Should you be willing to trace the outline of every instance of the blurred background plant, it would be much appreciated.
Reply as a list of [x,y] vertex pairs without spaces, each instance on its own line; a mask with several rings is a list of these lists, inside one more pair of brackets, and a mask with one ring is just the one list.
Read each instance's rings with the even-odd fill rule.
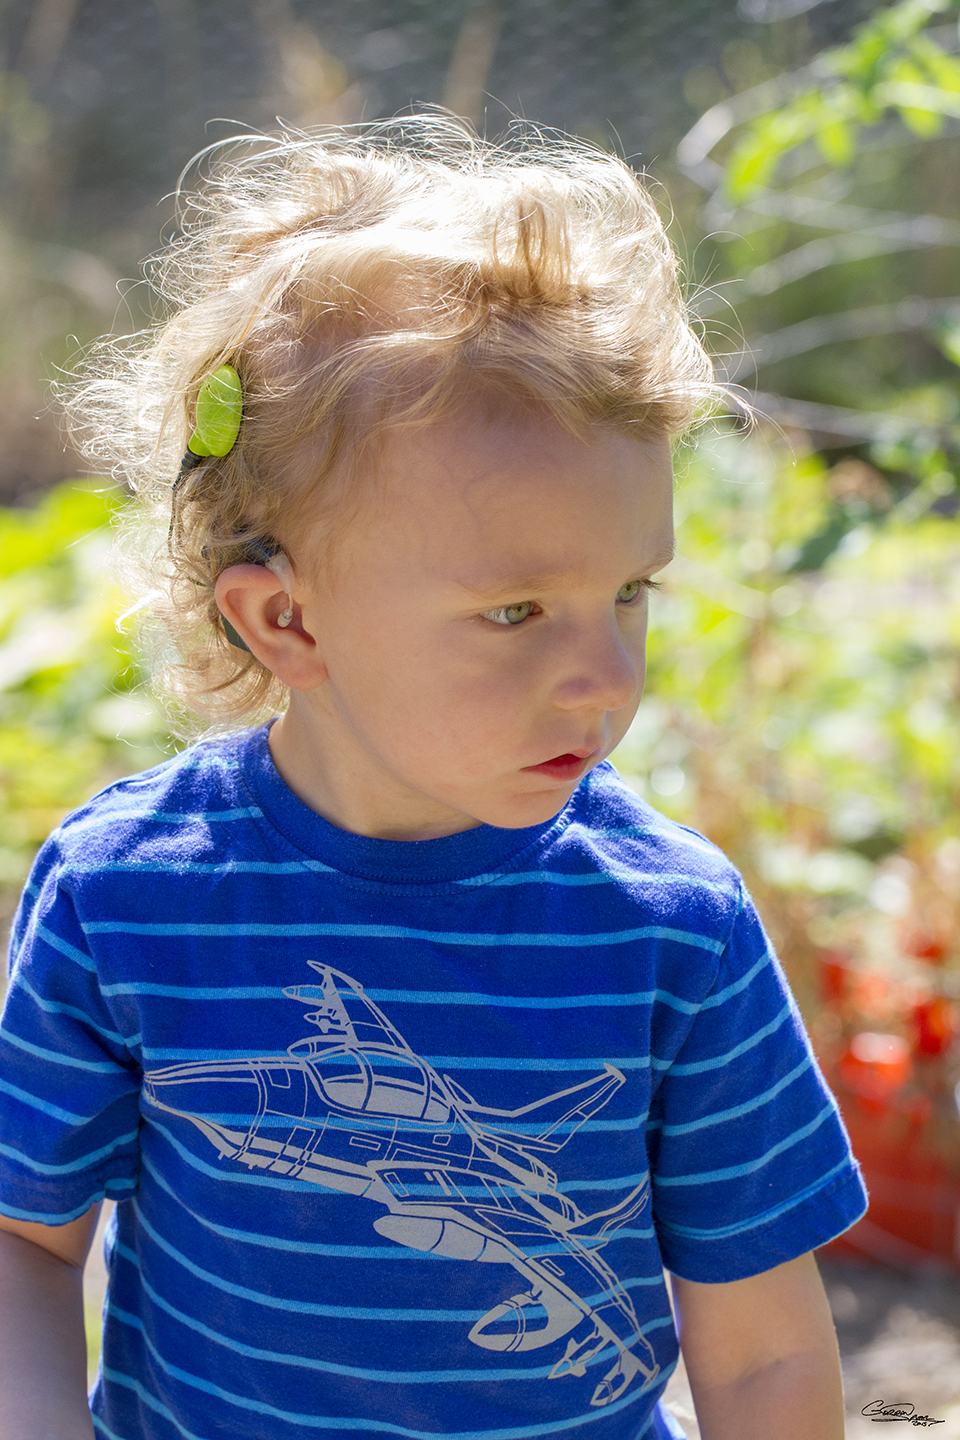
[[[767,434],[748,443],[728,431],[700,441],[682,473],[678,494],[678,557],[666,571],[652,626],[647,697],[615,759],[636,789],[660,809],[708,834],[741,866],[782,958],[866,1168],[873,1195],[870,1223],[853,1233],[859,1248],[881,1259],[915,1260],[922,1252],[954,1261],[960,1186],[960,1125],[957,1102],[960,977],[960,838],[957,821],[960,594],[955,519],[940,513],[913,515],[914,486],[899,499],[886,477],[865,461],[847,457],[831,465],[823,455]],[[838,513],[857,522],[840,527]]]
[[0,15],[0,482],[0,886],[7,912],[37,844],[62,812],[112,776],[148,765],[173,747],[116,616],[126,600],[104,586],[108,518],[124,501],[122,489],[74,478],[83,468],[61,439],[43,384],[97,333],[147,325],[154,312],[136,266],[173,229],[175,176],[202,146],[244,127],[367,120],[420,103],[443,103],[497,135],[515,113],[582,135],[643,165],[673,217],[694,307],[721,372],[761,417],[749,435],[736,415],[711,423],[679,457],[679,554],[654,605],[647,699],[616,760],[633,785],[661,809],[707,832],[743,867],[790,975],[874,1186],[874,1205],[856,1240],[863,1251],[906,1265],[924,1255],[959,1260],[960,927],[960,577],[956,560],[960,481],[960,48],[957,0],[630,0],[131,0],[11,0]]
[[67,482],[52,490],[33,508],[0,510],[0,905],[7,920],[36,850],[67,810],[107,781],[164,759],[165,736],[162,721],[145,688],[127,636],[115,624],[123,601],[115,588],[103,585],[111,551],[110,519],[124,500],[119,490],[89,482]]
[[877,9],[846,41],[793,70],[775,72],[711,105],[677,145],[679,167],[706,193],[697,263],[710,284],[694,302],[716,344],[732,306],[747,338],[720,359],[730,382],[758,381],[747,395],[763,417],[753,437],[720,426],[691,452],[680,486],[679,549],[653,629],[648,697],[618,759],[653,803],[707,833],[741,864],[777,944],[873,1190],[870,1215],[846,1240],[874,1257],[910,1264],[929,1254],[960,1264],[960,848],[958,487],[960,302],[956,296],[957,150],[960,84],[955,5],[944,0],[902,0]]

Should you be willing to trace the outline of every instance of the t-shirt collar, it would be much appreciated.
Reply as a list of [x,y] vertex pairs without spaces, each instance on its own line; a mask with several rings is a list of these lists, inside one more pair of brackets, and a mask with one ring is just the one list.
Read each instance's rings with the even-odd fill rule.
[[478,878],[518,863],[523,855],[564,829],[581,801],[589,776],[584,780],[558,815],[539,825],[514,830],[482,825],[446,837],[421,841],[393,841],[354,834],[336,827],[307,806],[288,786],[275,767],[268,741],[269,725],[252,732],[241,743],[240,772],[263,814],[289,842],[315,860],[337,871],[381,884],[426,885]]

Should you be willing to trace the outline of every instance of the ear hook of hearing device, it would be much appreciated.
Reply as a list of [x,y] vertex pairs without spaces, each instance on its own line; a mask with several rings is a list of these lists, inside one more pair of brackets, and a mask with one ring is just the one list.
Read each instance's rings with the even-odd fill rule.
[[279,551],[268,559],[265,563],[265,567],[273,573],[283,586],[287,596],[288,604],[278,617],[277,623],[280,628],[288,628],[293,618],[293,599],[292,594],[296,582],[292,567],[288,558],[283,551]]
[[[281,551],[271,552],[267,547],[274,542],[265,540],[249,542],[245,548],[244,562],[257,564],[269,569],[280,582],[287,594],[288,605],[278,617],[277,623],[282,628],[288,628],[293,618],[293,608],[292,593],[296,583],[294,573],[288,557]],[[226,639],[233,647],[250,653],[248,646],[227,618],[221,614],[221,621]]]

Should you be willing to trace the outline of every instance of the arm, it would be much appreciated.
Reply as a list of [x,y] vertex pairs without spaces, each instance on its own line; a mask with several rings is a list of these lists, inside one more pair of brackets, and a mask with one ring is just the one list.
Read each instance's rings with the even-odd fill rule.
[[94,1433],[87,1402],[82,1285],[83,1266],[96,1228],[99,1206],[94,1206],[80,1219],[58,1227],[0,1218],[0,1397],[0,1440],[92,1440]]
[[720,1284],[704,1284],[671,1277],[677,1313],[679,1335],[703,1440],[834,1440],[844,1440],[843,1399],[837,1342],[829,1308],[812,1252],[749,1279]]

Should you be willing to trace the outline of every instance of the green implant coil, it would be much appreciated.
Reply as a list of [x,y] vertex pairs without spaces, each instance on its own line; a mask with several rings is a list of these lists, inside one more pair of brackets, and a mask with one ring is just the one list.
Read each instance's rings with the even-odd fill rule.
[[224,365],[206,379],[200,389],[196,404],[196,427],[188,443],[188,450],[197,457],[224,456],[233,448],[242,421],[243,395],[239,375],[232,365]]

